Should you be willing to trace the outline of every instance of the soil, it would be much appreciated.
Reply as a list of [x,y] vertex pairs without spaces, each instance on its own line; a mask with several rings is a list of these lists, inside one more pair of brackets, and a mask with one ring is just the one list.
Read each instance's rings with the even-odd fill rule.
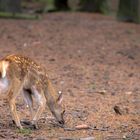
[[[37,20],[28,20],[0,19],[0,57],[10,54],[21,54],[29,57],[44,65],[48,71],[51,80],[54,86],[57,91],[61,90],[63,93],[64,99],[63,103],[66,109],[65,116],[66,126],[70,128],[80,127],[78,125],[89,126],[95,129],[84,129],[69,131],[59,127],[54,126],[49,122],[48,118],[51,114],[47,107],[38,122],[39,128],[38,130],[33,130],[25,129],[25,131],[19,131],[12,122],[11,114],[7,102],[2,100],[0,102],[0,139],[12,140],[13,139],[32,139],[36,140],[57,139],[77,139],[94,137],[91,139],[100,140],[122,140],[140,140],[140,25],[131,23],[125,23],[116,21],[114,18],[97,14],[89,13],[57,12],[59,13],[51,13],[43,15],[41,19]],[[29,118],[29,112],[21,98],[22,97],[18,97],[17,106],[20,118]]]

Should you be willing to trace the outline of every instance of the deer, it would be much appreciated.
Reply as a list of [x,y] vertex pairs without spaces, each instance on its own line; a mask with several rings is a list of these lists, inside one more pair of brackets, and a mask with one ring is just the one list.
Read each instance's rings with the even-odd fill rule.
[[[46,68],[32,59],[28,57],[20,55],[12,54],[1,58],[0,61],[0,99],[6,99],[8,102],[10,110],[11,110],[12,117],[18,129],[23,129],[16,107],[17,96],[21,94],[22,94],[25,101],[28,107],[32,118],[31,123],[34,128],[38,128],[38,127],[37,123],[46,106],[47,105],[52,114],[56,120],[59,124],[64,125],[65,121],[64,120],[64,114],[65,110],[63,106],[62,105],[62,101],[63,97],[62,96],[62,91],[58,94],[55,90],[49,77]],[[34,112],[33,107],[33,103],[37,104],[38,107],[36,112]]]

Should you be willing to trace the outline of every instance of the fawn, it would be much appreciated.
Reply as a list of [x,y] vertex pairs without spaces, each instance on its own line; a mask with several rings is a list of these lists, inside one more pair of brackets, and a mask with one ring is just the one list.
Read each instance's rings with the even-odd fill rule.
[[[20,122],[16,109],[16,98],[19,94],[23,94],[24,99],[29,107],[32,118],[32,124],[36,129],[37,127],[37,120],[38,122],[40,116],[45,108],[46,104],[48,104],[47,105],[54,116],[59,123],[59,124],[64,125],[64,121],[63,117],[65,111],[61,104],[62,98],[62,92],[58,95],[54,89],[51,82],[48,77],[46,69],[42,66],[31,59],[27,57],[20,55],[9,55],[0,60],[0,98],[3,99],[7,99],[8,103],[9,103],[13,119],[15,122],[16,126],[20,129],[24,128],[23,127]],[[33,112],[33,101],[34,101],[38,104],[38,108],[35,114]],[[35,100],[32,99],[34,98]]]

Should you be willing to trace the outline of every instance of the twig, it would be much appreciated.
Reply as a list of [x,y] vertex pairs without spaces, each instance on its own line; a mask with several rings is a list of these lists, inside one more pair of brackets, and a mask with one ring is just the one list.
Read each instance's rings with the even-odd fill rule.
[[108,131],[108,128],[98,128],[90,126],[84,125],[75,126],[74,128],[71,128],[64,125],[62,125],[56,122],[52,122],[51,120],[50,124],[52,124],[54,126],[60,127],[64,129],[66,131],[70,131],[83,130],[91,130],[89,129],[93,130],[104,131]]
[[108,131],[108,128],[96,128],[89,126],[90,127],[85,128],[87,127],[83,128],[79,128],[81,129],[74,127],[76,128],[63,127],[65,131],[70,131],[83,130],[91,130],[89,129],[93,130],[104,131]]
[[90,129],[95,130],[104,131],[108,131],[108,128],[98,128],[90,127]]
[[67,131],[75,131],[77,129],[73,128],[64,127],[64,130]]

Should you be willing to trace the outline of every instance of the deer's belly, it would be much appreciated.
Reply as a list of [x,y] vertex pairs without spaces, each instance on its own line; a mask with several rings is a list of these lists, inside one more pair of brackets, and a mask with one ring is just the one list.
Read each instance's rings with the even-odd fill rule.
[[0,96],[3,92],[4,94],[8,89],[9,83],[7,79],[8,78],[3,78],[1,79],[0,80]]

